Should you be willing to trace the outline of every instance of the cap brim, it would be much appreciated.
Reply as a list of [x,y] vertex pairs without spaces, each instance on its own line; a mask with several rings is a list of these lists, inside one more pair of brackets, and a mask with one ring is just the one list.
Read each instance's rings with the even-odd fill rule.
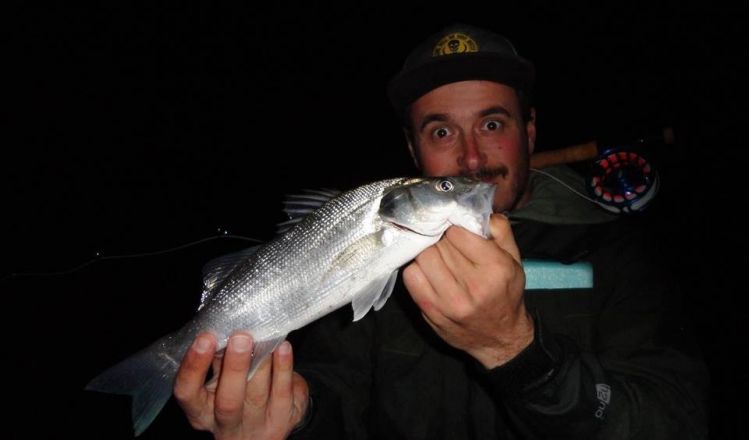
[[523,59],[503,57],[496,54],[468,53],[437,57],[413,69],[402,72],[392,79],[388,86],[388,95],[395,110],[401,117],[406,107],[428,92],[443,85],[455,82],[470,80],[485,80],[494,81],[530,93],[534,78],[534,69],[531,63]]

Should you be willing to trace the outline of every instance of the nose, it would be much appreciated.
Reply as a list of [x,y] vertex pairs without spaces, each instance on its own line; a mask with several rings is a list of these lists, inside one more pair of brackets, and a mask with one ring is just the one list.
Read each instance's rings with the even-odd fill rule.
[[483,167],[487,163],[487,159],[485,153],[481,151],[481,149],[479,145],[471,135],[462,136],[460,153],[457,159],[457,163],[462,170],[470,172],[476,171]]

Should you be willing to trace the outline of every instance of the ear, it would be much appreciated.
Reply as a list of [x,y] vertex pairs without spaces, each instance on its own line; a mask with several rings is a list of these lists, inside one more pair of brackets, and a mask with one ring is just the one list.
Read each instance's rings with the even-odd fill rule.
[[411,157],[417,169],[421,170],[421,166],[416,148],[413,144],[413,136],[407,128],[404,128],[403,130]]
[[536,123],[535,125],[536,117],[536,109],[531,107],[530,113],[530,117],[526,124],[526,132],[528,139],[528,145],[529,155],[533,153],[535,148],[536,134]]

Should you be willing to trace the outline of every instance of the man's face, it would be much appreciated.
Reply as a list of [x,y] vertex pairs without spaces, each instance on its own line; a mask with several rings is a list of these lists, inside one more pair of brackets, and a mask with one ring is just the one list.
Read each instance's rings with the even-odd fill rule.
[[535,139],[535,125],[532,118],[527,123],[523,121],[517,93],[510,87],[490,81],[471,80],[444,85],[427,93],[412,104],[410,115],[412,126],[413,144],[409,146],[424,174],[431,176],[468,176],[497,184],[494,202],[494,212],[501,212],[522,206],[526,200],[525,188],[528,180],[529,156],[532,152]]

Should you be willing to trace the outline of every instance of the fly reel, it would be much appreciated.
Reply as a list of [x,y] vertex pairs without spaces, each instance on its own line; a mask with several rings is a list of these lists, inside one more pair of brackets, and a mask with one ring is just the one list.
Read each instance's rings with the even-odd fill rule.
[[606,210],[618,214],[625,214],[644,210],[654,198],[659,188],[659,176],[650,162],[632,148],[622,147],[607,148],[593,161],[591,169],[586,178],[586,185],[589,194],[594,201]]

